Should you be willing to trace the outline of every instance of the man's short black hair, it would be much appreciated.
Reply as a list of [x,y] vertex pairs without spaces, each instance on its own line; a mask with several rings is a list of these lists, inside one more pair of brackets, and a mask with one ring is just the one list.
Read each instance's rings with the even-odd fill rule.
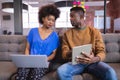
[[85,13],[84,9],[81,7],[76,6],[78,7],[73,7],[70,9],[70,13],[72,11],[83,11],[81,12]]

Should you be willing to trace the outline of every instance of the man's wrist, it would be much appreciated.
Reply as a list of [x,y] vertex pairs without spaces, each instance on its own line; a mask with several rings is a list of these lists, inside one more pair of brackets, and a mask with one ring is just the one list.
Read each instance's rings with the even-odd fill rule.
[[99,62],[100,61],[100,57],[98,56],[96,56],[96,62]]
[[100,57],[99,56],[95,56],[97,57],[94,57],[94,59],[93,63],[99,62],[100,61]]

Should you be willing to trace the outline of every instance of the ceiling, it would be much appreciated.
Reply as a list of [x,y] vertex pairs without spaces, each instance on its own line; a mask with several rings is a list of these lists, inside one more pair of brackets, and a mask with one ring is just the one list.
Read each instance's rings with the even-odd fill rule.
[[[60,1],[74,1],[72,0],[23,0],[23,4],[24,3],[31,5],[33,7],[39,7],[46,4],[50,4]],[[86,1],[85,5],[92,6],[103,6],[104,4],[104,0],[84,0]],[[0,0],[0,3],[7,2],[13,2],[15,0]],[[79,1],[81,0],[77,0]]]
[[[28,3],[29,4],[33,7],[39,7],[43,5],[57,2],[62,1],[74,1],[72,0],[23,0],[24,3]],[[103,6],[104,4],[104,0],[84,0],[86,1],[85,5],[92,6]],[[77,0],[79,1],[81,0]],[[107,3],[108,3],[108,2],[107,1]]]

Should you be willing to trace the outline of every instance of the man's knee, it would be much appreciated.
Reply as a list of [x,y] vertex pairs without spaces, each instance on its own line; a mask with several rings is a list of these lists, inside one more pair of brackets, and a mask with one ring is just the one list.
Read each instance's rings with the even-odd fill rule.
[[117,76],[115,71],[112,67],[108,67],[106,71],[106,76],[105,74],[106,78],[105,80],[117,80]]
[[111,67],[110,66],[107,70],[106,74],[110,76],[116,76],[116,74],[115,70]]

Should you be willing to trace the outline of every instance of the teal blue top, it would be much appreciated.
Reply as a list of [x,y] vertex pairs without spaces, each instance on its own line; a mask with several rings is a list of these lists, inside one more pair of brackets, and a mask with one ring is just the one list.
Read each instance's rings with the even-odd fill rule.
[[27,37],[27,41],[29,42],[30,48],[30,54],[33,55],[47,55],[47,56],[51,55],[51,54],[53,51],[54,50],[59,46],[59,38],[56,32],[54,31],[45,39],[43,41],[39,33],[38,28],[34,28],[32,29],[31,29]]

